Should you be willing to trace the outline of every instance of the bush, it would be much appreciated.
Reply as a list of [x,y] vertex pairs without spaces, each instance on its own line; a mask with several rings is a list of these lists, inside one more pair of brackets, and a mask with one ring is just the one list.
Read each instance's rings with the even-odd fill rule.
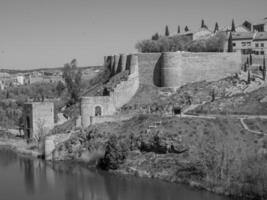
[[99,166],[101,168],[107,170],[107,169],[111,169],[113,170],[118,169],[119,165],[122,164],[126,157],[127,151],[124,145],[118,142],[118,138],[114,135],[112,135],[107,143],[105,154],[103,159],[100,161]]
[[226,41],[226,35],[223,33],[219,32],[214,36],[207,39],[197,40],[193,41],[187,45],[186,50],[187,50],[191,52],[223,52],[224,48],[224,45]]
[[192,41],[192,36],[184,35],[177,35],[169,37],[164,36],[160,36],[158,40],[145,40],[141,41],[136,44],[136,48],[139,52],[146,53],[167,52],[183,51],[198,52],[222,52],[224,49],[224,45],[226,41],[226,37],[225,33],[219,31],[216,35],[207,39],[199,40]]

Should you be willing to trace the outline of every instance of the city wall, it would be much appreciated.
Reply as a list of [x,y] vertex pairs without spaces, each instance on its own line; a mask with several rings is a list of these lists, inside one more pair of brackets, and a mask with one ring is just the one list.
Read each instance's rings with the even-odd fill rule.
[[[101,108],[101,116],[110,116],[115,114],[117,109],[118,109],[122,106],[130,101],[137,91],[139,87],[138,59],[137,56],[131,55],[127,56],[123,54],[119,56],[109,56],[105,58],[105,66],[110,69],[113,76],[125,70],[129,70],[129,75],[127,81],[121,81],[108,96],[83,97],[81,103],[81,121],[82,127],[86,127],[94,123],[93,119],[100,116],[96,116],[96,108],[99,107]],[[102,118],[98,119],[101,120]]]
[[219,80],[235,73],[240,72],[241,66],[241,55],[239,52],[231,53],[200,53],[178,52],[168,52],[166,53],[153,53],[137,54],[139,62],[139,72],[140,84],[149,85],[153,85],[159,87],[179,87],[185,84],[193,82],[204,81],[202,80],[210,81],[214,81]]
[[[113,120],[110,116],[114,115],[118,109],[129,102],[136,94],[140,85],[148,85],[157,88],[163,87],[174,88],[178,88],[187,83],[202,81],[216,81],[236,73],[240,72],[242,61],[240,53],[200,53],[178,52],[169,52],[165,53],[150,53],[130,55],[111,56],[105,57],[105,65],[111,72],[111,77],[125,70],[129,70],[129,75],[127,81],[121,81],[108,96],[83,97],[81,104],[81,122],[83,127],[89,126],[90,124]],[[101,116],[96,116],[96,107],[101,107]],[[116,121],[115,116],[114,119]]]

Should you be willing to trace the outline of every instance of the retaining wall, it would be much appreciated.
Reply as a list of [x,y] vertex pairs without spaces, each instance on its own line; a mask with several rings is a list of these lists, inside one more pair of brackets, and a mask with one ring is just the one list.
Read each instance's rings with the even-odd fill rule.
[[130,114],[126,115],[126,114],[122,115],[115,115],[105,116],[95,117],[91,117],[91,120],[92,124],[97,124],[107,122],[112,122],[123,121],[131,119],[134,115]]

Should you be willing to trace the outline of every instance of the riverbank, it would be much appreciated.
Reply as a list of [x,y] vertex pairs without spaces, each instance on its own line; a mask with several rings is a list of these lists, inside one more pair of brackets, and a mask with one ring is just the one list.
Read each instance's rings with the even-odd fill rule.
[[[267,135],[253,134],[245,129],[237,118],[215,118],[209,119],[203,118],[196,118],[162,117],[154,115],[139,115],[130,120],[122,122],[109,122],[91,126],[84,130],[79,129],[66,141],[61,144],[56,145],[56,149],[52,154],[52,161],[63,161],[70,160],[78,163],[83,162],[87,165],[94,166],[118,175],[131,175],[135,176],[162,180],[175,183],[184,183],[197,188],[202,189],[229,196],[239,197],[242,199],[266,199],[267,189],[264,187],[267,183]],[[23,141],[12,138],[7,141],[2,141],[0,144],[7,146],[17,152],[26,154],[38,157],[38,153],[35,148],[30,147]]]
[[17,136],[12,133],[7,132],[2,130],[0,130],[0,148],[3,148],[11,150],[16,153],[27,156],[35,157],[37,158],[42,156],[35,144],[28,144],[25,140],[20,137]]
[[220,118],[210,119],[167,117],[163,118],[159,116],[147,115],[141,115],[123,122],[110,122],[91,126],[86,130],[74,135],[67,141],[57,147],[53,155],[53,160],[69,160],[84,161],[87,163],[95,164],[102,169],[109,171],[116,174],[125,174],[137,176],[164,180],[169,182],[184,183],[195,187],[222,194],[241,198],[262,199],[266,198],[267,192],[265,186],[267,182],[267,135],[262,135],[254,134],[244,129],[238,119],[234,118]]

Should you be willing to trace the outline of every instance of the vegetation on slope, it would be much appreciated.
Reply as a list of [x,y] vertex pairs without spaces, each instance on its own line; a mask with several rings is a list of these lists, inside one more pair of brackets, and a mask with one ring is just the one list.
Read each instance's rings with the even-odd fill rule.
[[[153,178],[157,178],[174,182],[185,182],[203,188],[225,194],[251,198],[266,198],[267,193],[266,186],[267,170],[266,165],[267,137],[262,135],[255,135],[244,130],[238,120],[234,119],[221,118],[215,119],[193,119],[173,117],[163,118],[159,116],[147,115],[140,115],[130,120],[122,122],[104,123],[100,125],[91,126],[83,132],[74,136],[68,141],[60,146],[55,153],[56,159],[69,159],[82,160],[91,164],[100,159],[99,166],[107,170],[112,170],[117,173],[124,173]],[[84,156],[87,155],[86,160]]]
[[218,33],[211,37],[210,38],[192,41],[192,37],[187,35],[164,36],[159,37],[159,39],[155,40],[146,40],[140,41],[136,44],[136,48],[139,52],[146,53],[167,52],[183,51],[198,52],[221,52],[224,50],[224,46],[227,39],[225,33],[221,32],[218,32]]

